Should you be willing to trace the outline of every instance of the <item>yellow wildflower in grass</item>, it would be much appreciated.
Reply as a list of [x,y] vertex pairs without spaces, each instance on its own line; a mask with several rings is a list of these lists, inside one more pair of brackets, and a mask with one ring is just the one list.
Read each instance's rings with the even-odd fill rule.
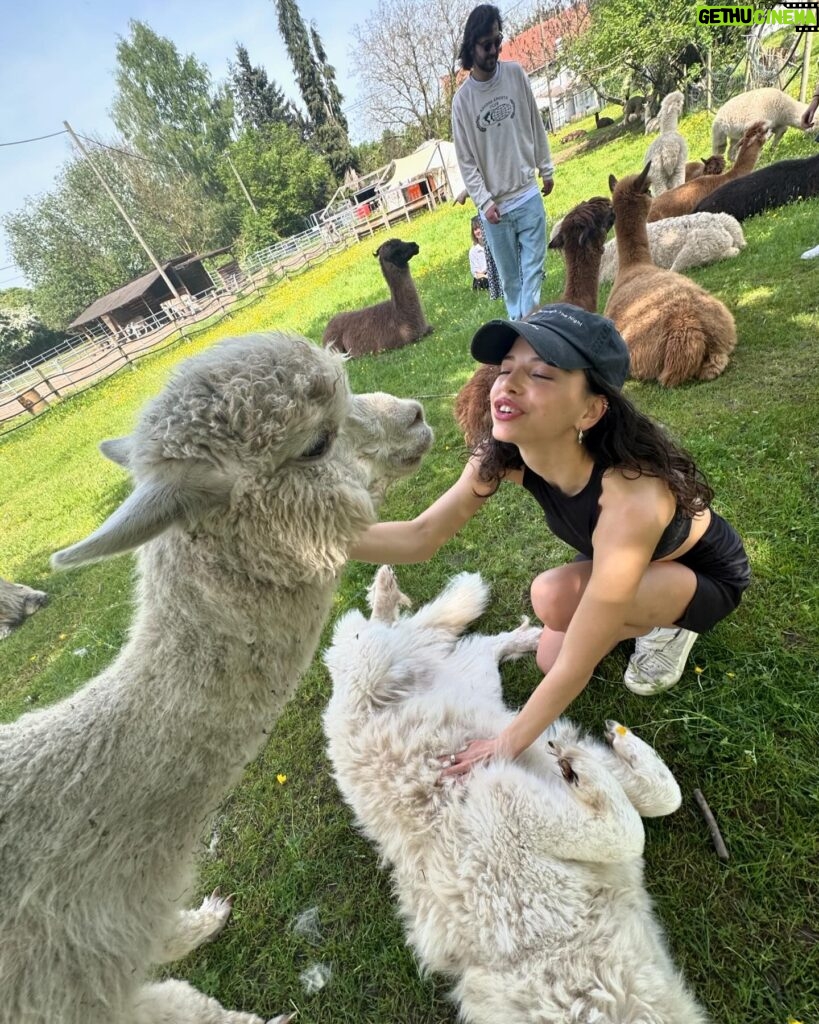
[[287,780],[287,774],[280,773],[276,775],[277,782],[282,786]]
[[703,668],[699,666],[695,666],[694,671],[698,675],[703,673],[704,672]]
[[59,640],[64,640],[69,636],[65,633],[60,633],[58,637]]

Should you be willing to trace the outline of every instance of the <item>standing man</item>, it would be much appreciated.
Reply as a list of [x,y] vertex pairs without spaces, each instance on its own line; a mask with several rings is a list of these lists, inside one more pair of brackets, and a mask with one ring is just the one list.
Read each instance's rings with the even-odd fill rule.
[[470,73],[453,97],[452,112],[453,137],[460,170],[469,194],[481,214],[486,238],[498,269],[509,319],[520,319],[539,305],[546,251],[546,217],[543,203],[535,175],[541,174],[543,195],[549,195],[553,188],[553,165],[544,126],[525,72],[516,62],[499,62],[502,22],[498,7],[484,3],[473,10],[467,20],[459,56],[462,67]]

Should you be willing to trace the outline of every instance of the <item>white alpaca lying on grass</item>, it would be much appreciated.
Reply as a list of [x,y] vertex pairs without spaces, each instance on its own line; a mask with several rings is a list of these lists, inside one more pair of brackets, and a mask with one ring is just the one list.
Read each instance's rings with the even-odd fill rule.
[[669,814],[680,805],[680,790],[670,771],[648,745],[615,721],[605,723],[609,747],[584,735],[562,718],[516,762],[500,761],[475,769],[465,782],[438,784],[441,755],[460,750],[470,739],[497,735],[512,716],[502,702],[498,663],[536,649],[540,631],[525,624],[500,636],[459,636],[485,608],[489,591],[477,574],[456,576],[440,596],[411,616],[399,616],[399,605],[408,603],[388,566],[380,568],[371,591],[372,618],[350,611],[339,621],[325,659],[333,680],[333,692],[323,720],[339,790],[391,869],[409,940],[424,967],[451,976],[464,1021],[480,1024],[702,1024],[707,1021],[673,965],[643,884],[643,817]]
[[112,664],[71,697],[0,728],[0,1016],[1,1024],[264,1024],[256,1014],[228,1011],[184,981],[149,982],[149,965],[173,961],[218,934],[230,915],[230,902],[214,894],[197,910],[184,910],[192,895],[194,859],[211,818],[247,763],[258,754],[315,650],[349,546],[376,517],[377,500],[389,482],[414,470],[432,440],[419,403],[382,394],[351,396],[340,357],[294,336],[273,334],[227,340],[182,364],[165,390],[147,407],[133,436],[104,443],[103,452],[132,471],[135,490],[93,535],[54,556],[57,566],[77,565],[139,547],[137,609],[128,640]]

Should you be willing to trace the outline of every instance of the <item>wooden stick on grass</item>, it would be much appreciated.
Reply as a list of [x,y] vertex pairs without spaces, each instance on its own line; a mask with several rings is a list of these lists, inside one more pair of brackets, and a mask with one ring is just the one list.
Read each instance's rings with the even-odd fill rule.
[[700,809],[709,829],[715,849],[719,858],[724,861],[729,861],[729,854],[715,818],[702,792],[698,789],[694,789],[693,794],[695,800]]

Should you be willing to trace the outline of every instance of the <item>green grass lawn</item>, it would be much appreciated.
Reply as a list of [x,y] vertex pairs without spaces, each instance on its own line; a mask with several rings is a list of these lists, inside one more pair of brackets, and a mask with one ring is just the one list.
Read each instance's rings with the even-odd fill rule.
[[[816,262],[800,261],[799,254],[819,241],[819,200],[795,204],[744,223],[748,247],[736,258],[690,275],[725,301],[736,317],[740,343],[726,372],[714,382],[666,391],[654,384],[628,383],[626,391],[639,407],[665,424],[695,455],[717,490],[716,508],[739,528],[751,556],[755,581],[738,612],[698,642],[680,686],[652,700],[632,696],[620,682],[627,650],[615,650],[571,709],[572,716],[598,733],[605,717],[620,717],[653,742],[677,775],[686,797],[682,809],[670,818],[647,822],[647,882],[679,963],[702,1002],[719,1024],[819,1023],[819,772],[817,580],[819,450],[815,404],[819,311]],[[444,979],[420,977],[395,915],[388,879],[369,846],[355,831],[330,778],[319,721],[328,693],[328,675],[317,657],[269,744],[221,810],[215,857],[203,854],[201,892],[218,885],[237,894],[232,922],[219,940],[172,969],[231,1006],[270,1015],[294,1003],[302,1024],[437,1024],[456,1021]],[[69,693],[113,658],[125,637],[132,609],[133,560],[128,556],[61,575],[49,573],[48,554],[87,535],[122,499],[129,489],[122,471],[96,454],[98,440],[130,430],[141,403],[160,388],[174,363],[225,335],[281,327],[318,339],[333,312],[381,300],[385,288],[371,251],[388,235],[383,233],[273,289],[260,301],[208,331],[126,371],[0,440],[0,575],[48,590],[52,603],[0,646],[0,718],[7,720]],[[394,488],[383,509],[384,519],[415,516],[457,476],[465,453],[451,414],[453,395],[473,370],[467,347],[475,328],[504,309],[471,289],[468,262],[470,208],[450,206],[395,226],[391,233],[421,245],[411,268],[435,333],[414,346],[349,364],[353,387],[421,398],[436,432],[436,445],[416,477]],[[567,549],[547,535],[539,511],[519,488],[506,487],[429,563],[399,569],[401,587],[418,601],[428,599],[458,570],[479,570],[493,586],[493,602],[478,627],[488,632],[511,627],[529,609],[528,588],[534,574],[567,558]],[[559,162],[548,216],[559,217],[579,200],[608,192],[607,177],[639,171],[650,138],[615,125],[579,145],[553,147]],[[361,607],[374,567],[353,563],[346,570],[334,610]],[[732,859],[720,863],[690,794],[700,787],[720,822]],[[508,701],[521,704],[539,677],[532,659],[503,670]],[[692,157],[708,154],[710,118],[697,113],[681,123]],[[299,975],[317,962],[331,968],[329,983],[308,996]],[[562,259],[550,253],[544,300],[559,297],[564,275]],[[777,156],[811,155],[809,138],[789,131]],[[293,930],[299,913],[318,910],[319,930],[310,938]]]

